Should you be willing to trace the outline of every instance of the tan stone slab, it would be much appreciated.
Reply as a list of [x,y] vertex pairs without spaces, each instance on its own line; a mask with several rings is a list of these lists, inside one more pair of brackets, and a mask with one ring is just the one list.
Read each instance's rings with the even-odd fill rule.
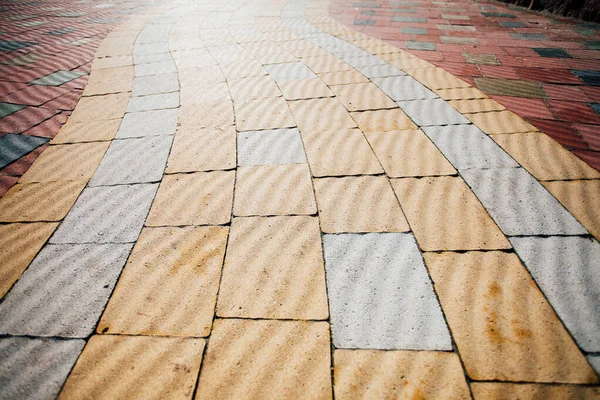
[[257,77],[250,77],[228,80],[229,89],[234,100],[239,101],[261,98],[276,97],[281,96],[281,92],[273,79],[269,76],[261,76]]
[[317,217],[297,216],[261,217],[235,218],[232,223],[231,232],[219,295],[217,315],[221,317],[263,318],[272,319],[298,319],[323,320],[328,318],[328,310],[319,223]]
[[267,75],[267,73],[260,62],[256,61],[249,61],[242,63],[220,64],[220,68],[227,79],[235,79],[239,78],[260,76]]
[[187,69],[178,71],[178,76],[181,88],[196,86],[201,86],[223,82],[225,82],[225,77],[218,66],[207,66],[209,67]]
[[223,82],[218,83],[213,83],[204,85],[200,85],[181,87],[180,92],[180,101],[182,105],[187,107],[200,106],[206,103],[221,103],[231,101],[231,97],[227,83]]
[[279,321],[231,320],[216,320],[214,332],[211,337],[203,364],[195,400],[208,400],[254,398],[259,399],[331,399],[330,345],[328,324],[324,322]]
[[336,399],[471,399],[469,389],[458,357],[455,353],[426,351],[387,351],[365,350],[334,350],[334,387]]
[[67,124],[63,125],[53,140],[51,144],[60,144],[84,142],[103,141],[107,141],[112,140],[115,136],[121,123],[121,119],[113,119],[113,120],[82,122],[67,122]]
[[359,83],[353,84],[332,86],[331,90],[336,94],[339,99],[349,111],[359,111],[383,109],[390,109],[397,108],[396,103],[391,99],[374,84],[369,82],[370,83]]
[[307,99],[329,97],[335,97],[334,93],[329,88],[321,79],[317,78],[311,78],[313,79],[295,80],[279,83],[279,87],[283,95],[286,100],[292,100]]
[[104,333],[171,336],[186,336],[201,337],[209,335],[212,323],[228,232],[228,227],[172,227],[167,228],[146,228],[142,231],[96,331]]
[[600,180],[579,180],[575,181],[565,181],[541,182],[567,209],[590,233],[598,239],[600,239],[600,202]]
[[523,132],[533,132],[539,130],[525,121],[520,117],[510,111],[506,110],[504,111],[490,112],[470,114],[463,114],[483,131],[488,134],[507,134]]
[[316,177],[333,176],[366,175],[384,173],[382,168],[361,131],[356,129],[341,130],[314,132],[305,132],[301,133],[312,175]]
[[120,93],[98,96],[86,97],[82,97],[77,104],[73,112],[69,118],[69,122],[84,122],[115,119],[118,118],[123,118],[130,98],[130,93]]
[[90,339],[70,374],[58,398],[62,400],[77,399],[104,399],[108,400],[127,399],[188,399],[192,396],[196,383],[205,344],[204,339],[128,336],[96,335]]
[[286,165],[276,165],[245,167],[238,168],[234,207],[234,216],[250,216],[259,215],[263,216],[274,215],[310,215],[316,213],[316,207],[309,168],[306,164],[290,164]]
[[456,100],[447,102],[461,113],[473,113],[495,111],[499,111],[506,110],[506,108],[492,99],[473,99],[469,100]]
[[341,71],[351,71],[355,69],[349,65],[338,58],[330,54],[326,56],[306,57],[302,58],[302,62],[308,66],[314,72],[318,74]]
[[471,388],[475,400],[497,400],[510,398],[524,400],[535,400],[539,399],[552,400],[577,399],[600,399],[600,387],[596,387],[572,385],[525,384],[505,383],[494,383],[472,382]]
[[233,125],[234,121],[234,113],[233,104],[230,100],[226,102],[216,103],[206,103],[194,105],[189,107],[183,105],[180,109],[179,120],[179,124],[182,129],[189,130],[203,128],[221,128]]
[[471,87],[464,87],[466,88],[443,89],[435,89],[434,92],[444,100],[459,100],[482,99],[486,99],[487,97],[484,93],[475,88]]
[[355,128],[356,125],[343,105],[336,98],[326,98],[322,99],[315,99],[290,102],[289,106],[300,131],[313,132],[333,130],[339,130]]
[[96,142],[92,143],[81,143],[50,146],[41,154],[26,173],[20,179],[19,183],[47,182],[58,181],[88,180],[93,176],[105,153],[109,146],[110,142]]
[[237,101],[234,104],[235,107],[236,125],[238,131],[246,131],[275,129],[295,127],[296,124],[287,103],[283,97],[268,98]]
[[314,179],[314,184],[322,231],[326,233],[395,232],[405,232],[411,230],[386,177],[382,176],[360,176],[356,177]]
[[95,58],[113,57],[122,56],[128,56],[133,54],[134,43],[124,43],[119,40],[120,38],[111,40],[105,39],[98,48],[95,55]]
[[93,70],[83,93],[86,96],[116,93],[128,92],[132,90],[134,75],[134,70],[133,66],[122,66],[122,67]]
[[0,299],[4,296],[25,270],[36,255],[59,224],[57,223],[32,223],[26,224],[17,223],[13,224],[0,225]]
[[[399,58],[388,60],[390,64],[404,71],[410,70],[425,69],[435,68],[435,66],[427,61],[419,58]],[[379,57],[384,58],[383,55]]]
[[407,177],[441,175],[452,175],[457,173],[456,171],[437,148],[421,130],[403,130],[399,131],[379,132],[366,132],[365,135],[370,144],[386,172],[389,177]]
[[233,196],[233,189],[235,177],[235,171],[215,171],[213,172],[198,172],[187,174],[168,175],[164,176],[147,218],[146,225],[151,226],[213,225],[224,224],[230,222]]
[[409,178],[392,180],[392,184],[421,249],[425,251],[447,250],[510,249],[511,245],[469,188],[460,177],[430,177],[421,179]]
[[445,89],[467,87],[472,86],[440,68],[435,67],[433,68],[407,69],[406,72],[424,85],[431,89]]
[[370,81],[363,75],[354,69],[349,71],[339,71],[335,72],[323,73],[319,74],[320,78],[328,85],[340,85],[356,83],[365,83]]
[[81,192],[87,183],[87,181],[59,181],[55,182],[50,182],[19,184],[12,187],[0,200],[0,222],[22,222],[45,221],[58,221],[62,220],[73,205]]
[[110,68],[114,68],[128,66],[133,66],[133,59],[132,55],[125,55],[123,56],[112,57],[100,58],[96,58],[93,62],[92,66],[92,70],[97,70]]
[[597,383],[596,375],[532,279],[515,254],[502,252],[470,252],[466,253],[425,253],[424,256],[443,310],[469,377],[475,380],[501,380],[535,382]]
[[352,117],[360,129],[364,132],[389,131],[419,129],[412,121],[399,107],[395,109],[358,112],[351,113]]
[[190,172],[220,170],[232,169],[236,167],[236,134],[234,126],[229,128],[217,129],[181,130],[176,133],[171,151],[167,162],[166,173]]
[[539,180],[562,180],[585,179],[600,178],[600,173],[591,167],[572,153],[567,150],[548,136],[539,132],[531,132],[527,133],[517,133],[510,135],[493,135],[492,138],[520,164]]

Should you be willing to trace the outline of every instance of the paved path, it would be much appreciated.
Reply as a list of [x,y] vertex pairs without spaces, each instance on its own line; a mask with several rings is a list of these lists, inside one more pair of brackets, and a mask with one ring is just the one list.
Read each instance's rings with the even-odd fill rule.
[[600,173],[529,124],[463,80],[410,53],[342,25],[330,16],[328,0],[239,1],[153,4],[136,12],[103,41],[81,100],[49,146],[0,202],[0,366],[1,398],[81,399],[216,398],[600,398],[600,274]]

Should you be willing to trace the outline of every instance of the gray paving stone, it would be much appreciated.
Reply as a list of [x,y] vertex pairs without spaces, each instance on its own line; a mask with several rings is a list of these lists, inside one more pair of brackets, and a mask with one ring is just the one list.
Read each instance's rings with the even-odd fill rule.
[[471,122],[452,107],[444,100],[440,98],[435,99],[431,99],[407,101],[401,101],[397,102],[398,106],[405,111],[408,116],[419,126],[444,125],[463,124],[467,124]]
[[85,340],[34,339],[23,337],[9,337],[0,339],[0,390],[0,400],[26,399],[35,400],[54,400],[57,396],[69,373],[85,345]]
[[67,244],[63,245],[46,245],[23,274],[0,305],[0,334],[85,338],[93,332],[123,268],[133,244]]
[[134,72],[136,77],[141,76],[155,75],[171,73],[176,73],[177,69],[175,64],[173,60],[169,60],[165,61],[153,62],[141,64],[136,64],[134,67]]
[[174,136],[168,136],[157,136],[113,141],[90,182],[88,186],[95,186],[155,182],[161,181]]
[[393,22],[403,22],[422,23],[426,23],[428,19],[421,17],[420,17],[400,16],[393,16],[392,19]]
[[423,35],[427,34],[427,29],[425,28],[404,27],[403,27],[402,26],[401,31],[404,34],[414,34]]
[[406,75],[403,71],[391,65],[386,63],[386,64],[377,65],[363,66],[356,67],[354,68],[370,79],[382,77],[399,76]]
[[85,75],[85,73],[78,71],[72,71],[60,70],[58,71],[35,80],[30,83],[32,84],[48,86],[59,86],[65,83],[75,79],[81,76]]
[[527,26],[524,23],[515,21],[498,21],[501,26],[506,27],[523,28]]
[[367,20],[356,19],[355,21],[354,19],[353,25],[364,26],[375,26],[376,22],[375,20],[371,20],[367,19]]
[[520,166],[512,158],[487,135],[474,125],[451,125],[447,126],[437,126],[423,127],[423,130],[427,135],[454,167],[460,171],[473,168],[493,168],[516,167]]
[[51,238],[49,243],[126,243],[136,241],[138,237],[157,190],[159,184],[137,184],[86,188],[82,193],[57,230]]
[[45,138],[27,135],[15,134],[7,134],[0,137],[0,169],[10,164],[50,140],[49,138]]
[[162,135],[172,135],[175,133],[179,114],[179,109],[166,109],[164,110],[157,110],[128,113],[124,117],[122,122],[116,135],[117,138],[127,138]]
[[423,99],[431,99],[438,98],[437,95],[412,77],[408,76],[391,76],[393,77],[375,78],[371,78],[372,82],[391,98],[395,101],[401,101]]
[[32,46],[38,44],[35,42],[16,41],[6,40],[0,40],[0,51],[8,52]]
[[437,49],[436,44],[432,42],[422,42],[410,41],[406,41],[405,44],[407,49],[412,50],[417,50],[434,51]]
[[160,53],[156,54],[139,54],[133,56],[134,63],[135,65],[139,64],[143,64],[159,62],[166,61],[172,61],[173,59],[170,53]]
[[258,165],[291,164],[294,163],[306,163],[306,158],[301,138],[298,129],[295,128],[291,129],[283,129],[259,131],[238,132],[238,162],[239,166]]
[[556,312],[581,348],[587,352],[600,352],[600,293],[600,245],[596,240],[583,237],[555,237],[520,237],[510,238],[511,243]]
[[136,44],[134,47],[133,54],[134,56],[143,55],[157,54],[162,53],[169,53],[169,46],[167,42],[162,43],[142,44]]
[[367,234],[351,234],[325,235],[323,240],[333,342],[334,346],[338,348],[386,349],[452,350],[449,333],[425,266],[415,240],[411,234],[397,233],[371,233]]
[[555,235],[586,234],[587,232],[557,200],[536,180],[524,168],[491,168],[489,169],[472,169],[461,171],[462,176],[503,232],[508,236],[523,235]]
[[587,357],[586,357],[589,363],[600,377],[600,355],[587,355]]
[[290,63],[286,63],[266,65],[264,67],[272,78],[277,82],[283,82],[287,81],[296,80],[316,78],[317,76],[312,70],[302,63],[298,62],[294,62]]
[[510,33],[510,34],[514,39],[521,40],[532,40],[543,41],[548,40],[547,36],[546,36],[542,34],[528,33]]
[[170,74],[165,74],[137,77],[134,78],[132,92],[132,96],[141,96],[155,94],[174,92],[179,91],[179,82],[177,73],[168,73]]
[[171,26],[168,24],[150,24],[141,31],[136,40],[136,46],[140,45],[149,44],[155,44],[159,43],[164,44],[168,42],[168,37]]
[[129,100],[127,111],[129,113],[135,112],[165,109],[178,108],[180,104],[179,93],[177,92],[173,92],[171,93],[165,93],[145,96],[133,97]]
[[0,102],[0,118],[3,118],[24,108],[26,107],[23,105]]

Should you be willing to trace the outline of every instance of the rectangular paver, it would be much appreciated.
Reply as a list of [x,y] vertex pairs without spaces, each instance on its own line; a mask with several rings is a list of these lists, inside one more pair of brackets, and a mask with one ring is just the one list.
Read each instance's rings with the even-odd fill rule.
[[301,137],[297,128],[285,129],[243,132],[239,132],[237,141],[238,151],[238,165],[246,166],[253,165],[267,165],[282,164],[305,163],[306,159]]
[[232,169],[236,167],[236,133],[234,127],[219,129],[203,129],[179,130],[176,134],[167,164],[166,173],[205,171]]
[[527,398],[534,399],[538,398],[555,399],[571,399],[580,398],[582,399],[598,397],[600,392],[595,386],[575,385],[530,384],[512,383],[494,383],[472,382],[471,387],[475,400],[482,400],[494,398],[501,398],[509,396],[513,398]]
[[376,85],[391,98],[395,101],[399,101],[423,99],[430,99],[437,98],[437,95],[410,76],[393,76],[395,77],[374,78],[372,82]]
[[370,132],[404,130],[418,129],[413,121],[399,108],[393,108],[395,109],[358,112],[351,113],[352,118],[363,132]]
[[438,98],[436,99],[418,100],[397,102],[398,106],[419,126],[446,125],[461,124],[465,124],[469,122],[466,118],[451,106],[443,99]]
[[118,138],[126,138],[150,136],[163,135],[171,135],[175,133],[179,113],[179,109],[167,109],[165,110],[158,110],[128,113],[124,117],[116,136]]
[[332,86],[331,89],[337,96],[337,97],[349,111],[359,111],[395,108],[396,104],[383,92],[376,86],[372,83],[359,83],[355,84]]
[[35,80],[30,83],[36,85],[53,86],[59,86],[86,74],[84,72],[76,71],[59,70],[58,71]]
[[180,102],[178,93],[173,92],[171,93],[165,93],[153,95],[134,97],[130,99],[127,110],[128,113],[143,111],[158,110],[163,109],[178,108]]
[[307,131],[312,132],[341,129],[355,128],[356,125],[344,107],[339,100],[332,98],[324,98],[320,99],[302,100],[289,103],[289,106],[301,132]]
[[55,137],[52,142],[54,144],[59,144],[85,142],[106,141],[113,139],[117,132],[121,122],[120,118],[111,120],[82,122],[69,122],[62,126]]
[[297,80],[301,80],[313,78],[317,78],[316,74],[305,65],[299,62],[294,63],[287,63],[266,65],[265,68],[273,80],[274,79],[277,83],[281,82]]
[[119,93],[99,96],[83,97],[79,100],[75,109],[69,118],[69,122],[84,122],[110,120],[112,119],[123,118],[125,113],[130,96],[130,93]]
[[38,147],[49,141],[49,139],[40,137],[16,134],[7,134],[0,137],[0,168],[7,166]]
[[166,74],[154,75],[148,76],[136,77],[133,82],[132,96],[141,96],[155,94],[174,92],[179,91],[179,83],[177,73],[170,73]]

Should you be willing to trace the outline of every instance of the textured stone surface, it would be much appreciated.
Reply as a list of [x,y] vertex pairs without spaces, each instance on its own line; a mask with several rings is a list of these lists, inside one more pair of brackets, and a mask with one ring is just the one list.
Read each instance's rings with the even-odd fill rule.
[[166,93],[144,96],[134,97],[130,99],[127,110],[128,113],[134,112],[155,110],[175,108],[179,107],[179,95],[176,91],[172,93]]
[[395,77],[375,78],[373,79],[373,83],[379,87],[384,92],[394,101],[400,101],[424,99],[432,99],[437,97],[437,95],[410,76],[393,76]]
[[[327,322],[230,320],[218,320],[210,340],[200,376],[196,399],[226,399],[247,397],[249,393],[259,398],[296,399],[300,397],[314,399],[330,399],[332,395],[331,381],[329,328]],[[297,357],[289,357],[294,353]]]
[[[283,97],[270,97],[268,98],[259,98],[248,100],[237,100],[234,102],[236,127],[238,131],[247,131],[288,128],[292,128],[296,126],[293,116],[290,112],[290,108],[293,110],[293,105],[301,102],[295,102],[291,103],[289,108]],[[232,113],[227,125],[233,124],[234,119]],[[211,118],[214,112],[211,109]],[[222,122],[220,126],[226,126]],[[203,125],[205,126],[215,126],[214,125]]]
[[307,66],[299,62],[293,63],[287,63],[267,65],[266,64],[265,68],[271,77],[277,82],[281,82],[305,79],[316,78],[316,74],[310,70]]
[[51,143],[55,144],[101,141],[105,141],[113,139],[117,132],[121,121],[120,119],[114,119],[112,120],[84,122],[69,122],[61,127],[58,133]]
[[469,122],[468,120],[442,99],[436,99],[418,100],[397,102],[401,109],[419,126],[442,125],[464,124]]
[[596,273],[600,265],[600,245],[596,240],[580,237],[535,237],[511,238],[511,242],[519,255],[556,312],[582,349],[589,352],[600,352],[600,332],[597,328],[600,324],[600,315],[592,310],[600,308],[600,276]]
[[329,88],[323,81],[317,78],[310,79],[280,82],[279,87],[283,95],[286,100],[293,100],[310,99],[328,97],[334,97],[334,93]]
[[231,169],[236,167],[236,133],[234,127],[219,129],[205,129],[179,130],[175,136],[165,171],[168,173],[205,171]]
[[501,111],[507,109],[497,102],[491,99],[479,98],[477,99],[463,100],[459,100],[449,101],[448,103],[457,110],[462,113],[477,113],[482,112]]
[[48,245],[43,249],[24,273],[0,305],[0,333],[5,334],[41,336],[55,336],[84,338],[91,334],[106,304],[131,248],[131,244],[71,244],[67,245]]
[[0,137],[0,169],[12,163],[31,151],[47,142],[49,139],[33,136],[12,134],[8,134]]
[[371,132],[401,130],[406,130],[417,129],[417,127],[409,117],[399,108],[394,109],[357,112],[350,114],[362,132]]
[[129,101],[130,95],[129,93],[121,93],[98,96],[86,97],[82,97],[77,104],[77,106],[71,115],[69,119],[70,122],[83,122],[109,120],[123,117]]
[[20,337],[0,339],[0,383],[2,387],[1,399],[25,399],[54,400],[58,394],[71,369],[84,346],[86,341],[79,340],[35,339]]
[[165,93],[175,92],[179,90],[179,82],[177,73],[170,73],[166,74],[154,75],[150,76],[136,77],[133,82],[132,96],[141,96]]
[[483,131],[488,134],[506,134],[522,132],[529,132],[538,131],[535,127],[525,121],[520,117],[507,110],[505,111],[492,112],[469,114],[464,115]]
[[504,398],[535,399],[550,399],[554,400],[565,399],[595,399],[600,398],[600,388],[587,386],[565,385],[531,384],[501,383],[483,383],[475,382],[471,384],[471,389],[475,400],[497,399]]
[[338,348],[439,350],[452,350],[449,333],[420,253],[412,234],[386,233],[382,234],[363,234],[325,235],[323,242],[333,338],[333,344]]
[[331,86],[331,90],[336,94],[338,100],[343,103],[348,111],[360,111],[396,108],[396,104],[384,93],[376,86],[372,83],[357,83],[354,84]]
[[280,129],[275,130],[239,132],[237,141],[238,151],[238,164],[243,166],[256,165],[267,165],[282,164],[305,163],[306,159],[302,142],[298,129]]
[[344,107],[338,99],[320,99],[302,100],[289,103],[289,106],[301,132],[312,132],[347,129],[356,127],[356,125]]
[[168,109],[166,110],[158,110],[129,113],[125,115],[116,136],[118,138],[128,138],[149,136],[162,135],[171,135],[175,133],[179,111],[176,109]]

